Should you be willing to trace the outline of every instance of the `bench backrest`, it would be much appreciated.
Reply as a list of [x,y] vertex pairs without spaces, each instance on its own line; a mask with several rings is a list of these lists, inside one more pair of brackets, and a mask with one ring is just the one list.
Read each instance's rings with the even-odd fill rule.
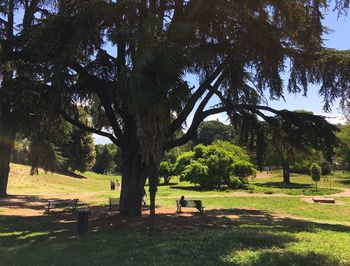
[[71,206],[76,206],[78,202],[78,199],[70,199],[68,200],[48,200],[48,204],[49,208],[57,208]]
[[109,198],[109,204],[112,205],[119,205],[120,203],[120,199],[118,198]]
[[195,208],[199,207],[200,208],[202,207],[202,203],[201,200],[184,200],[184,206],[181,206],[180,201],[181,200],[176,200],[177,206],[186,207],[190,207]]

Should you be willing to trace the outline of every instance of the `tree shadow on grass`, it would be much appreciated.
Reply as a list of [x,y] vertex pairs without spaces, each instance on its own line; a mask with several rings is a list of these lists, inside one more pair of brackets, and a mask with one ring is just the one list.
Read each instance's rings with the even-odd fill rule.
[[1,198],[0,201],[0,207],[10,208],[21,209],[39,210],[43,210],[44,206],[48,199],[42,198],[38,196],[34,195],[9,195],[5,198]]
[[305,189],[314,188],[314,185],[308,184],[293,183],[289,184],[284,184],[280,182],[268,182],[264,183],[253,183],[253,185],[261,187],[277,188],[284,189]]
[[97,206],[91,208],[91,214],[89,218],[89,232],[84,235],[76,235],[76,213],[61,213],[48,216],[26,217],[10,217],[0,216],[0,250],[4,264],[28,264],[45,265],[49,264],[66,265],[107,265],[111,264],[126,265],[238,265],[245,261],[249,265],[336,265],[340,263],[333,256],[305,251],[302,255],[286,249],[291,245],[300,241],[294,234],[300,232],[316,233],[320,230],[350,233],[349,226],[324,224],[276,216],[264,211],[245,209],[217,209],[209,210],[202,214],[195,212],[185,212],[180,215],[170,212],[161,212],[157,215],[156,222],[157,232],[155,238],[150,238],[147,233],[147,228],[149,224],[149,215],[138,217],[125,217],[115,212],[107,212],[104,207]]
[[59,171],[55,171],[59,174],[67,176],[78,179],[88,179],[84,176],[70,171],[65,171],[61,170]]
[[[56,198],[52,197],[48,198],[44,198],[36,195],[9,195],[5,198],[1,198],[0,201],[0,207],[12,210],[17,210],[21,209],[21,212],[24,212],[25,210],[30,211],[40,211],[39,214],[45,210],[45,204],[47,204],[48,200],[58,200],[56,201],[65,200],[62,198]],[[28,213],[28,216],[35,216],[34,214]]]
[[346,185],[350,185],[350,179],[345,179],[343,180],[337,180],[336,183],[340,183]]
[[[167,186],[175,186],[179,183],[173,182],[169,182],[171,183],[166,184],[163,182],[162,182],[157,185],[158,187]],[[149,186],[149,184],[146,185]]]
[[183,190],[188,191],[196,191],[200,192],[213,191],[224,191],[228,190],[227,187],[223,187],[219,189],[207,189],[197,186],[170,186],[171,189]]

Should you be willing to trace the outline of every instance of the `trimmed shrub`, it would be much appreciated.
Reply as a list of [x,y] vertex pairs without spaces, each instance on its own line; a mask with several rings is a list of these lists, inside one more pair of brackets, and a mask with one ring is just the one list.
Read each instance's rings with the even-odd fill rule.
[[205,189],[220,189],[222,185],[232,188],[239,188],[248,187],[246,177],[256,173],[253,164],[246,160],[248,157],[247,153],[242,149],[228,142],[224,142],[220,141],[213,145],[205,146],[200,144],[195,147],[193,152],[188,152],[178,156],[176,164],[176,171],[180,176],[181,180],[185,180],[194,184],[198,184]]
[[313,163],[310,168],[310,174],[313,181],[315,181],[316,187],[316,191],[317,189],[317,182],[320,181],[322,171],[320,166],[316,163]]

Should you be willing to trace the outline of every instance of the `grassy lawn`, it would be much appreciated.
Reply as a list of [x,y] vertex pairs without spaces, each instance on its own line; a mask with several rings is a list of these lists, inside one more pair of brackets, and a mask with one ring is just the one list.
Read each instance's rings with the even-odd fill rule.
[[[271,213],[278,213],[284,215],[289,215],[312,220],[332,222],[347,223],[350,225],[350,198],[341,198],[342,203],[341,205],[317,204],[310,202],[306,202],[299,198],[277,197],[206,197],[201,197],[204,206],[219,209],[243,209],[245,208],[262,210]],[[174,207],[174,212],[176,208],[175,200],[171,199],[164,199],[160,198],[157,202],[160,206],[165,206]]]
[[[41,171],[39,175],[30,176],[30,166],[26,166],[11,164],[11,173],[9,181],[9,193],[17,195],[43,195],[47,194],[64,195],[68,197],[77,193],[90,193],[94,194],[91,198],[101,198],[116,197],[116,192],[109,191],[109,181],[117,179],[121,180],[121,176],[102,175],[91,172],[83,173],[79,173],[74,176],[70,176],[59,174],[48,173],[46,174]],[[327,195],[342,192],[341,188],[350,188],[350,173],[335,172],[332,178],[332,189],[329,188],[329,183],[322,180],[318,184],[319,188],[317,193],[314,188],[314,184],[309,176],[292,174],[291,178],[292,184],[287,187],[281,183],[282,178],[280,172],[272,174],[271,178],[257,179],[250,180],[250,190],[245,190],[241,192],[247,192],[271,194],[281,193],[291,195]],[[162,185],[162,180],[158,190],[158,197],[179,197],[183,195],[199,196],[204,195],[227,195],[231,193],[237,192],[237,190],[209,191],[203,191],[188,182],[180,182],[178,177],[173,177],[169,186]]]
[[184,227],[180,229],[168,229],[160,228],[155,237],[149,237],[145,228],[132,228],[118,227],[96,230],[85,235],[77,236],[72,232],[72,225],[66,226],[58,222],[35,218],[1,217],[0,240],[1,264],[6,265],[350,265],[350,228],[342,225],[331,225],[286,219],[271,221],[267,219],[254,220],[245,219],[243,215],[239,221],[231,221],[226,218],[216,218],[214,228],[208,225]]
[[30,167],[16,164],[11,164],[11,171],[9,181],[8,193],[16,195],[48,195],[48,194],[69,196],[77,193],[87,193],[103,191],[109,191],[110,183],[108,182],[112,179],[120,179],[120,176],[100,175],[92,172],[88,172],[83,174],[79,173],[71,176],[54,173],[45,173],[41,170],[39,175],[30,176]]
[[[150,238],[147,232],[147,220],[133,221],[132,226],[118,215],[111,216],[95,215],[90,218],[89,233],[81,236],[75,235],[76,223],[76,214],[61,214],[46,216],[4,216],[4,209],[0,209],[0,265],[350,265],[350,198],[337,198],[338,205],[317,204],[305,201],[301,196],[313,194],[313,184],[309,176],[292,175],[292,186],[279,185],[282,179],[280,173],[274,173],[271,177],[264,179],[254,179],[251,184],[252,194],[242,191],[227,190],[219,191],[203,191],[192,185],[174,178],[169,186],[160,185],[158,189],[157,205],[174,211],[168,214],[160,213],[158,217],[156,237]],[[118,197],[119,193],[109,191],[109,180],[121,177],[99,175],[92,173],[87,173],[71,176],[50,173],[33,176],[29,176],[29,166],[12,165],[9,190],[10,194],[38,196],[50,195],[68,197],[90,195],[84,200],[98,204],[105,203],[108,197]],[[175,214],[175,201],[182,195],[191,198],[200,198],[207,209],[205,215],[181,216]],[[333,188],[350,188],[349,175],[337,172],[332,177]],[[330,191],[326,182],[319,182],[320,194],[341,191],[337,189]],[[288,195],[265,195],[269,192]]]
[[[279,191],[283,193],[287,193],[293,195],[306,194],[301,192],[310,190],[314,190],[315,184],[308,175],[291,174],[291,180],[292,184],[288,186],[282,185],[282,176],[280,171],[274,171],[269,178],[259,179],[255,179],[251,180],[251,186],[254,187],[254,191],[259,192],[263,192],[267,190],[275,191]],[[318,183],[318,187],[321,191],[325,191],[336,188],[350,188],[350,172],[334,171],[331,176],[322,177]]]

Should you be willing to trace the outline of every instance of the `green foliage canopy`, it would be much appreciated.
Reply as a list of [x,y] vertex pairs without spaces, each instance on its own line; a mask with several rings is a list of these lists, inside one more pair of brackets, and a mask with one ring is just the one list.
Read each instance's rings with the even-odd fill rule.
[[341,126],[341,130],[337,135],[340,141],[340,144],[336,151],[337,159],[340,162],[345,166],[345,168],[349,169],[350,165],[350,124],[348,123],[345,125]]
[[[206,189],[218,189],[223,185],[235,188],[241,187],[247,177],[255,174],[254,166],[249,161],[249,156],[240,148],[228,142],[220,141],[216,141],[212,145],[206,146],[200,144],[195,147],[193,152],[189,152],[182,154],[178,157],[176,168],[180,173],[180,179],[186,181],[197,184]],[[240,179],[240,183],[239,185],[233,177]],[[238,185],[238,187],[232,187],[234,182],[234,186]]]
[[316,182],[320,181],[322,171],[320,166],[316,163],[313,163],[310,167],[310,173],[312,180]]

